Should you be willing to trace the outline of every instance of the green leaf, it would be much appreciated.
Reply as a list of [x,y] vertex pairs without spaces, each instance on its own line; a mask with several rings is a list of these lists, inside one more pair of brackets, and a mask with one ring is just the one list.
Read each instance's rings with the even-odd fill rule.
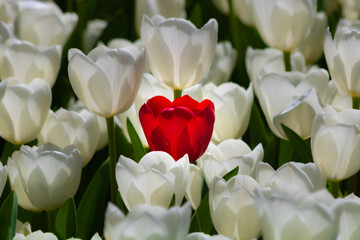
[[239,170],[239,166],[236,167],[226,174],[226,175],[222,178],[226,181],[230,180],[233,176],[237,175]]
[[105,210],[107,205],[109,185],[110,181],[109,176],[109,159],[107,159],[101,166],[96,173],[90,183],[82,198],[77,210],[77,237],[83,239],[90,239],[95,232],[102,231],[103,222]]
[[0,239],[8,240],[12,240],[15,235],[16,227],[16,223],[18,212],[18,206],[17,197],[15,193],[11,192],[2,205],[0,209]]
[[130,137],[134,153],[134,157],[136,162],[139,162],[142,157],[146,154],[146,152],[136,131],[134,127],[129,118],[127,118],[127,127],[128,133]]
[[293,145],[294,149],[294,150],[299,156],[303,163],[313,162],[310,144],[304,140],[299,136],[292,130],[286,126],[282,124],[281,125],[285,133],[288,138],[290,143]]
[[209,202],[209,193],[207,193],[202,200],[200,204],[194,213],[191,220],[190,231],[191,232],[202,232],[206,234],[210,234],[212,230],[213,226],[210,213]]
[[77,220],[75,203],[73,198],[69,198],[58,211],[55,221],[55,230],[57,234],[61,239],[65,239],[69,238],[74,237],[76,236]]
[[174,206],[175,204],[175,200],[176,198],[174,193],[171,200],[171,201],[169,205],[169,208]]

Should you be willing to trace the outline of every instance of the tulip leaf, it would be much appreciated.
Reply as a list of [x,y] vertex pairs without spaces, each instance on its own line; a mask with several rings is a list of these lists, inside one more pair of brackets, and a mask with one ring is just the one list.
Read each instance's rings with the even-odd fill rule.
[[281,124],[283,130],[288,138],[290,143],[293,145],[294,149],[294,150],[302,160],[303,163],[313,162],[310,144],[299,136],[292,130],[283,124]]
[[104,215],[107,204],[109,185],[110,181],[109,176],[109,159],[107,159],[100,167],[94,176],[84,194],[79,204],[77,211],[77,237],[83,239],[90,239],[92,235],[103,230],[103,223]]
[[202,200],[200,204],[194,213],[191,219],[190,232],[202,232],[206,234],[210,234],[212,230],[213,226],[210,213],[209,202],[209,193],[207,193]]
[[76,209],[75,205],[74,200],[73,198],[69,198],[63,205],[59,210],[56,216],[55,223],[55,229],[56,233],[61,239],[65,239],[76,236],[76,229],[77,225],[76,220],[77,216],[76,215]]
[[0,209],[0,239],[9,240],[13,239],[15,235],[16,227],[16,223],[18,212],[18,206],[17,197],[15,193],[11,192],[2,205]]
[[127,118],[127,127],[128,133],[130,137],[134,153],[134,160],[137,162],[139,162],[142,157],[146,154],[146,152],[136,131],[134,127],[129,118]]
[[169,205],[169,208],[174,206],[175,204],[175,200],[176,198],[174,193],[171,200],[171,201]]
[[225,181],[229,181],[233,176],[237,175],[239,170],[239,166],[236,167],[226,174],[225,175],[223,178]]

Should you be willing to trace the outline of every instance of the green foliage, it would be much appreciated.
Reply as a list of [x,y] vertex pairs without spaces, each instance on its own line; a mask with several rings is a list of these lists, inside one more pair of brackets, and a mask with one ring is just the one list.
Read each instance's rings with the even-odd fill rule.
[[128,133],[130,137],[133,150],[134,154],[134,160],[137,162],[139,162],[142,157],[146,154],[146,152],[138,135],[134,127],[129,118],[127,118],[127,127]]
[[59,210],[56,216],[55,223],[55,232],[61,239],[65,239],[73,237],[77,236],[76,235],[77,222],[76,207],[73,198],[69,198],[63,205]]
[[2,205],[0,209],[0,239],[7,240],[12,240],[15,235],[16,227],[16,223],[18,212],[18,206],[17,197],[15,193],[11,192]]

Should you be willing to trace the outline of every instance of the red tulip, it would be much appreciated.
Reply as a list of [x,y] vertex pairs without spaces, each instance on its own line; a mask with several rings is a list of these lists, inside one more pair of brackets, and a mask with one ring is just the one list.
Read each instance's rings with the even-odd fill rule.
[[156,96],[150,99],[140,108],[139,115],[140,121],[151,150],[154,151],[164,151],[170,154],[176,161],[187,153],[191,162],[198,159],[206,150],[212,135],[215,118],[214,105],[211,101],[206,99],[200,103],[190,97],[186,95],[176,99],[172,102],[162,96]]

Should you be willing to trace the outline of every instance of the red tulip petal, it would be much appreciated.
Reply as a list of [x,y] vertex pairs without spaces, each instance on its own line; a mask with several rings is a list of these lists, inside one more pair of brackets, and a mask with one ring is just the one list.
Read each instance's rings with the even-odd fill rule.
[[181,106],[187,108],[193,112],[199,103],[188,95],[184,95],[184,96],[178,98],[173,101],[172,106],[174,107]]
[[158,125],[152,132],[150,136],[150,140],[152,144],[152,146],[151,147],[149,143],[149,146],[152,151],[163,151],[168,153],[173,156],[171,153],[171,146],[170,141],[166,134],[162,131],[162,130]]
[[210,107],[214,112],[215,107],[213,102],[208,99],[205,99],[196,106],[196,110],[201,111],[205,109],[206,107]]
[[151,135],[153,131],[157,126],[157,123],[156,118],[153,113],[151,109],[149,108],[147,104],[143,104],[139,111],[139,119],[143,129],[145,135],[149,145],[150,149],[154,149],[153,143],[150,138]]
[[166,98],[162,96],[156,96],[154,97],[149,99],[146,104],[151,110],[156,117],[162,110],[171,106],[172,105],[171,101]]

